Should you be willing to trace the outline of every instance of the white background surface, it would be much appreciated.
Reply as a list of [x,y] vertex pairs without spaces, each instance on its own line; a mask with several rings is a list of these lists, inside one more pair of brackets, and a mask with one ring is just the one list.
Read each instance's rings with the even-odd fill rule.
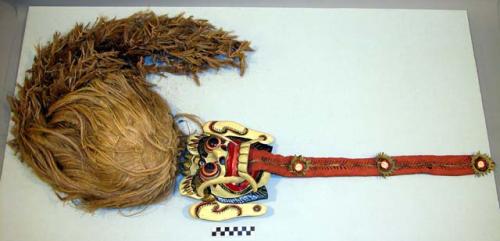
[[[273,9],[163,8],[156,11],[172,14],[183,10],[200,18],[206,18],[216,25],[235,32],[243,39],[251,40],[256,51],[249,56],[249,68],[245,77],[239,77],[236,70],[224,70],[201,75],[203,87],[197,87],[186,77],[174,77],[159,81],[157,90],[165,96],[173,107],[182,112],[195,113],[205,119],[225,119],[239,121],[255,129],[272,133],[277,140],[276,151],[285,154],[300,154],[320,156],[372,156],[382,150],[392,155],[409,154],[468,154],[478,150],[489,152],[484,117],[465,11]],[[60,203],[50,189],[23,166],[8,147],[6,152],[3,177],[0,183],[0,240],[181,240],[208,239],[212,228],[219,225],[256,225],[255,236],[242,239],[314,240],[500,240],[500,214],[492,175],[485,177],[438,177],[419,175],[382,179],[378,177],[314,179],[295,179],[273,178],[269,186],[270,200],[262,202],[270,206],[272,212],[261,218],[245,219],[219,224],[189,219],[185,211],[192,201],[177,195],[150,208],[138,216],[127,218],[114,211],[102,211],[89,215]],[[19,81],[34,56],[33,45],[48,40],[55,30],[66,31],[77,21],[91,21],[98,15],[127,16],[138,8],[30,8],[20,65]]]

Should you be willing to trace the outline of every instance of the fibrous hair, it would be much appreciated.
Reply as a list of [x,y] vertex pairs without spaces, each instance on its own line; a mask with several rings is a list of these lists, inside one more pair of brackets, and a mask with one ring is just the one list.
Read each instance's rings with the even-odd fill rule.
[[[174,17],[160,16],[150,12],[139,12],[127,18],[115,19],[98,18],[94,24],[77,24],[66,34],[55,33],[51,41],[38,48],[31,69],[27,71],[23,85],[18,87],[17,96],[10,99],[14,125],[12,131],[14,139],[9,142],[13,148],[38,177],[50,185],[62,200],[75,202],[77,206],[89,211],[104,207],[121,208],[153,203],[168,195],[175,182],[177,155],[180,145],[180,135],[167,104],[152,88],[145,78],[148,73],[168,73],[189,75],[198,83],[198,73],[211,68],[216,69],[227,66],[239,68],[242,75],[245,69],[245,51],[251,51],[248,41],[238,41],[234,35],[213,26],[206,21],[180,15]],[[152,59],[152,63],[145,64],[144,57]]]

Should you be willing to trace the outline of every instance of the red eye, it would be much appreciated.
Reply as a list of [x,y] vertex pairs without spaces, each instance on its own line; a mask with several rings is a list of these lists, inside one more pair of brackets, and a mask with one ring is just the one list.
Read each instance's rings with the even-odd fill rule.
[[220,146],[222,143],[221,139],[217,137],[213,136],[210,136],[205,142],[205,150],[207,151],[211,151]]

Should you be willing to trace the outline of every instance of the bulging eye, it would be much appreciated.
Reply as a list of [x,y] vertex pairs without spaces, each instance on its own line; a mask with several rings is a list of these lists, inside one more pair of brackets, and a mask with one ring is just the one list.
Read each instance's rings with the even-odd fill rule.
[[222,144],[222,140],[219,138],[214,136],[210,136],[205,142],[205,144],[204,146],[206,151],[209,152],[215,149],[221,145]]
[[220,172],[220,168],[218,164],[211,163],[207,163],[201,167],[200,172],[200,177],[204,180],[206,180],[214,178],[218,176]]

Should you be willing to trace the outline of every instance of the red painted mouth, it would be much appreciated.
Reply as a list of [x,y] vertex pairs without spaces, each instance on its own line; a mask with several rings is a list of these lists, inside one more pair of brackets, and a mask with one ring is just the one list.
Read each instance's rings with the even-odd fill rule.
[[[226,177],[233,176],[239,176],[237,167],[238,165],[238,160],[240,147],[239,143],[231,142],[228,145],[228,154],[226,162]],[[225,186],[231,190],[236,192],[240,192],[247,188],[249,185],[248,181],[244,181],[240,183],[230,183],[224,184]],[[256,178],[258,171],[251,171],[249,174],[254,178]]]

